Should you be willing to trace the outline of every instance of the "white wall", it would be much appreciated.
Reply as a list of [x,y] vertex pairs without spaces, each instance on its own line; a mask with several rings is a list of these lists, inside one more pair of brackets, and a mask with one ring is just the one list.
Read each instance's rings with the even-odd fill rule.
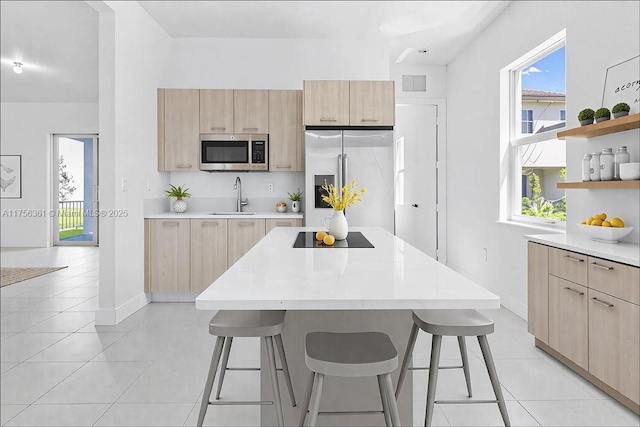
[[[502,304],[526,318],[526,244],[523,234],[538,234],[538,230],[499,223],[500,205],[501,168],[505,161],[500,145],[500,70],[564,28],[567,29],[567,123],[569,127],[578,126],[577,113],[587,106],[594,108],[600,105],[606,68],[638,54],[640,40],[637,18],[640,12],[638,3],[617,1],[599,2],[575,2],[571,1],[537,2],[513,2],[479,37],[478,37],[448,65],[447,84],[448,120],[448,194],[447,239],[449,264],[501,296]],[[636,228],[630,240],[638,242],[637,231],[640,205],[637,191],[598,191],[574,190],[567,192],[568,208],[567,231],[576,232],[575,224],[594,211],[605,211],[628,219]],[[579,180],[582,154],[606,146],[620,145],[623,141],[629,144],[633,159],[638,160],[638,132],[585,141],[574,140],[567,143],[567,180]],[[624,42],[616,43],[609,37],[598,37],[594,35],[619,33]],[[470,111],[471,100],[483,100],[482,111]],[[483,262],[483,248],[488,248],[488,260]]]
[[172,88],[286,89],[302,89],[302,80],[323,79],[388,79],[389,75],[387,43],[372,41],[266,39],[223,39],[177,38],[172,40],[172,50],[162,81],[163,87]]
[[[0,206],[2,211],[14,209],[31,209],[45,211],[52,208],[51,203],[52,170],[51,163],[52,141],[51,135],[57,133],[94,134],[98,132],[98,104],[50,103],[1,103],[0,151],[2,155],[22,155],[22,199],[1,199]],[[0,247],[45,247],[51,244],[51,220],[48,215],[44,217],[15,217],[3,216],[0,222]]]
[[[144,254],[143,199],[162,197],[162,189],[168,187],[168,174],[157,173],[157,89],[160,85],[160,77],[170,51],[171,39],[149,16],[137,2],[104,2],[99,5],[100,33],[100,113],[101,157],[100,161],[101,197],[101,209],[114,209],[127,212],[127,216],[101,219],[100,238],[100,289],[99,308],[96,314],[96,324],[116,324],[148,302],[144,292]],[[127,191],[122,190],[123,179],[127,181]],[[152,191],[146,189],[148,181]]]

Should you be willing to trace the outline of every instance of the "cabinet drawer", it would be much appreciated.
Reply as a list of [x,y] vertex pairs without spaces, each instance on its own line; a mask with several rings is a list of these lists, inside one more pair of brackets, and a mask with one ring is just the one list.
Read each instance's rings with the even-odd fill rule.
[[640,403],[640,306],[632,304],[614,297],[589,289],[589,372],[636,403]]
[[640,270],[639,268],[593,257],[588,257],[588,279],[589,287],[599,291],[616,297],[635,304],[640,304]]
[[302,225],[300,219],[291,218],[293,219],[266,219],[266,233],[269,233],[273,228],[280,227],[298,227]]
[[549,255],[549,273],[553,275],[572,282],[587,286],[587,256],[573,252],[555,248],[550,248]]

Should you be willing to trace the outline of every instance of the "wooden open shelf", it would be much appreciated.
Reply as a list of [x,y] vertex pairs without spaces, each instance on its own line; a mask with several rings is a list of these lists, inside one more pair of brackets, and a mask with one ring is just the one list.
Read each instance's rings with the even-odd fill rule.
[[557,133],[557,139],[563,139],[569,137],[585,139],[640,128],[640,113],[636,113],[631,115],[585,126],[565,130]]
[[617,189],[640,189],[640,180],[619,181],[598,181],[576,182],[568,182],[558,183],[557,186],[558,189],[610,189],[608,190]]

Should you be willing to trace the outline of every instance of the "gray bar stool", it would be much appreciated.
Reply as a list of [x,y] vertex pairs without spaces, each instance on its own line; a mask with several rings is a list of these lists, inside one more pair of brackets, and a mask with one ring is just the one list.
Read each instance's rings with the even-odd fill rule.
[[[510,421],[486,335],[493,333],[494,329],[494,322],[476,310],[432,310],[413,310],[413,325],[402,366],[396,391],[396,397],[399,393],[407,372],[410,358],[414,348],[419,328],[433,336],[432,341],[425,419],[425,426],[431,426],[435,403],[442,404],[475,403],[497,403],[505,426],[511,426]],[[463,368],[465,375],[469,396],[472,397],[468,365],[464,336],[477,336],[494,392],[497,400],[457,400],[435,401],[435,395],[438,375],[439,363],[442,339],[443,336],[454,336],[458,337],[463,363],[463,367],[446,367],[450,368]]]
[[[357,414],[384,414],[386,426],[400,426],[400,419],[396,400],[393,393],[393,388],[390,375],[398,366],[398,353],[387,334],[376,332],[346,333],[314,332],[306,335],[305,346],[305,361],[307,366],[311,371],[301,412],[299,426],[303,426],[308,410],[309,414],[308,426],[316,426],[318,414],[338,414],[342,415]],[[377,376],[383,410],[377,411],[319,412],[319,408],[325,375],[343,377],[362,377]]]
[[[296,406],[295,398],[281,335],[284,328],[285,311],[219,311],[211,320],[209,324],[209,333],[217,336],[202,400],[197,426],[202,426],[209,405],[266,405],[275,404],[278,423],[279,426],[284,426],[283,415],[277,372],[274,344],[274,337],[278,349],[287,386],[293,407]],[[233,337],[264,337],[267,353],[269,370],[273,389],[274,401],[234,401],[210,402],[210,398],[217,369],[222,356],[222,363],[216,396],[216,400],[219,399],[226,370],[257,370],[261,368],[227,368]]]

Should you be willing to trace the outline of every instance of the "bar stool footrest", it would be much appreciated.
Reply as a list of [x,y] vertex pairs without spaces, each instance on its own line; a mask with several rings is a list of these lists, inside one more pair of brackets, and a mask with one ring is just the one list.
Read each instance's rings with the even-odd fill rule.
[[[462,369],[465,367],[461,365],[462,366],[441,366],[437,368],[439,369]],[[430,370],[430,367],[409,367],[408,370]]]
[[273,405],[273,401],[209,401],[208,405],[225,406],[223,405],[237,406],[241,406],[258,405],[262,406],[267,405]]
[[328,411],[318,412],[318,415],[325,415],[323,416],[332,415],[380,415],[384,413],[384,412],[380,410],[381,411]]
[[494,403],[492,404],[498,403],[498,400],[485,400],[475,399],[472,399],[468,400],[438,400],[433,403],[440,404],[485,404]]

